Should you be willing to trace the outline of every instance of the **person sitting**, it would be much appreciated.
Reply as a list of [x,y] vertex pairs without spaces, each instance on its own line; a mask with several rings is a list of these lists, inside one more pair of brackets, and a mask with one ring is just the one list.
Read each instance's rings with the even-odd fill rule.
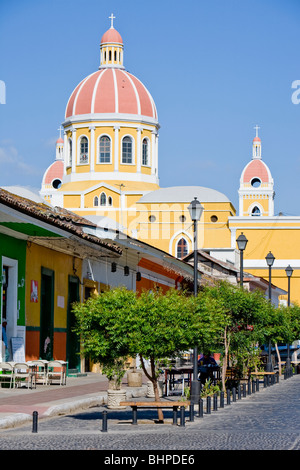
[[205,384],[206,380],[211,379],[213,379],[213,371],[218,365],[214,358],[208,353],[206,353],[202,355],[198,361],[198,369],[200,373],[200,380],[202,384]]

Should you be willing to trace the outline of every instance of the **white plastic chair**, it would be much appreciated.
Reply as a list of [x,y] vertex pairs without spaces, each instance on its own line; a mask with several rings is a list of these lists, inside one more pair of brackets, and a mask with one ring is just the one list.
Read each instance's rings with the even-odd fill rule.
[[33,381],[35,384],[35,376],[33,372],[31,370],[29,364],[25,363],[15,363],[13,367],[13,377],[14,387],[21,385],[27,384],[28,389],[33,387]]
[[0,384],[5,383],[5,384],[9,383],[9,388],[12,388],[13,384],[13,367],[10,363],[6,362],[0,362],[0,372],[1,370],[0,379]]
[[62,361],[54,360],[53,361],[49,361],[47,368],[47,384],[51,383],[54,381],[59,381],[60,386],[61,385],[65,385],[66,383],[66,369],[65,365]]
[[30,365],[34,366],[36,370],[32,371],[35,375],[35,379],[36,383],[40,382],[44,385],[47,385],[47,361],[39,360],[32,360],[34,361],[30,361]]

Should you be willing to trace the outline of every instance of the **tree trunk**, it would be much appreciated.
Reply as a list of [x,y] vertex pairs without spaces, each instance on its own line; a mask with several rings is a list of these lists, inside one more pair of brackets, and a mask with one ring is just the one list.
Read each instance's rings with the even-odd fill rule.
[[[154,397],[154,401],[160,401],[159,391],[158,386],[158,378],[156,377],[155,364],[154,358],[150,357],[151,372],[151,376],[148,372],[145,367],[144,360],[142,356],[140,354],[140,357],[142,368],[147,378],[153,383]],[[158,420],[161,424],[162,423],[164,422],[164,418],[162,409],[158,407],[157,412],[158,410]]]
[[227,337],[227,327],[225,327],[224,334],[224,356],[222,366],[222,390],[225,391],[226,389],[226,375],[228,359],[229,346],[230,342],[228,338]]
[[281,358],[277,343],[275,343],[275,347],[278,359],[279,375],[280,376],[282,375],[281,360]]

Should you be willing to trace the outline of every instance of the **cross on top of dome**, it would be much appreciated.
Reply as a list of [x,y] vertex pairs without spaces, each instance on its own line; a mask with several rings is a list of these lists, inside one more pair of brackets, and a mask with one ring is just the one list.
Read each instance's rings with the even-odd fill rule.
[[111,21],[111,29],[115,28],[114,27],[113,24],[113,20],[117,18],[113,15],[113,12],[109,18]]
[[257,124],[254,128],[256,131],[256,138],[258,138],[258,129],[260,129],[260,128]]

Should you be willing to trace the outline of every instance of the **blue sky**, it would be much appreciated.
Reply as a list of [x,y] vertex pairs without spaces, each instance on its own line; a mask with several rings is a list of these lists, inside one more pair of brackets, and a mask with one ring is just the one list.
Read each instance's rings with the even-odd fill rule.
[[292,103],[292,83],[300,78],[299,62],[300,4],[298,0],[193,0],[112,1],[90,0],[86,2],[75,0],[0,0],[0,79],[6,84],[6,104],[0,104],[0,185],[22,185],[40,188],[43,172],[55,159],[55,143],[69,96],[80,80],[99,68],[99,46],[102,35],[110,26],[109,16],[113,12],[116,18],[114,25],[124,40],[124,66],[146,85],[155,100],[161,127],[159,134],[159,173],[161,186],[196,185],[211,187],[226,194],[238,210],[238,189],[241,172],[251,158],[255,124],[259,124],[263,159],[268,164],[275,182],[275,214],[282,212],[286,215],[300,215],[299,201],[300,197],[300,105]]

